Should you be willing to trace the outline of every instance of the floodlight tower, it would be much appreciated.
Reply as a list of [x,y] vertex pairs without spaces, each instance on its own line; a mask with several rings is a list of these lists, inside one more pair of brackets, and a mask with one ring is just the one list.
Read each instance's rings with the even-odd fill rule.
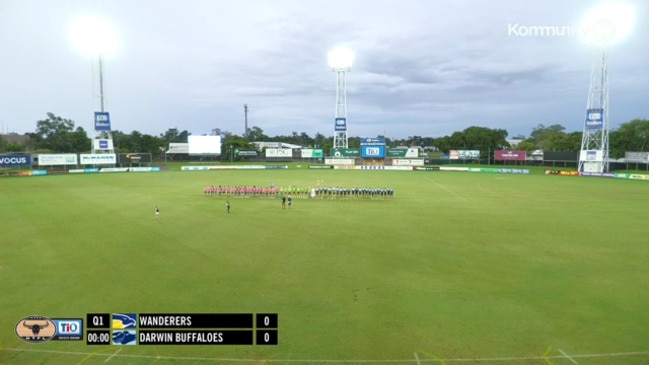
[[343,47],[339,47],[329,52],[328,57],[329,64],[333,71],[337,73],[337,88],[334,133],[334,148],[348,148],[347,125],[346,90],[346,72],[351,71],[351,66],[355,56],[353,51]]
[[609,115],[609,101],[608,68],[609,46],[621,40],[629,33],[631,26],[633,11],[631,7],[618,4],[608,4],[593,10],[586,18],[582,27],[585,37],[585,41],[596,46],[596,50],[591,72],[590,83],[586,109],[586,118],[583,131],[578,170],[582,172],[588,172],[601,173],[609,171],[609,132],[610,128]]
[[[94,113],[93,132],[93,137],[91,143],[91,150],[93,154],[97,152],[114,153],[109,113],[105,109],[105,98],[104,57],[116,49],[117,41],[117,37],[112,27],[107,23],[101,19],[95,18],[83,18],[72,24],[71,29],[72,40],[80,51],[91,56],[94,64],[95,59],[97,60],[98,76],[98,83],[99,111]],[[95,142],[96,138],[105,139],[105,146]]]

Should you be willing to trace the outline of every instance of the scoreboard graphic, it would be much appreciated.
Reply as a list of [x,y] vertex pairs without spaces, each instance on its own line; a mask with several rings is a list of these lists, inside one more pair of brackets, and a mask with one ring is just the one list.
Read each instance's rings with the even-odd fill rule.
[[87,327],[86,344],[91,345],[278,345],[278,317],[277,313],[259,314],[249,314],[233,313],[229,314],[199,313],[91,313],[86,316]]
[[50,318],[43,316],[31,316],[21,319],[16,325],[16,335],[28,343],[41,343],[51,341],[86,341],[87,345],[135,346],[140,345],[278,345],[278,313],[270,313],[133,313],[126,312],[122,313],[86,313],[84,337],[84,320],[80,318]]

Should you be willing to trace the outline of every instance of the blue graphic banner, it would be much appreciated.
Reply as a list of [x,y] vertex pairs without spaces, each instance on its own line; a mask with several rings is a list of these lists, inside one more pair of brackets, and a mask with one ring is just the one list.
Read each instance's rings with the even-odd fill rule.
[[602,108],[598,108],[594,109],[587,109],[585,126],[587,130],[601,130],[603,127],[604,112]]
[[110,116],[108,112],[95,112],[94,122],[95,126],[95,131],[111,131]]

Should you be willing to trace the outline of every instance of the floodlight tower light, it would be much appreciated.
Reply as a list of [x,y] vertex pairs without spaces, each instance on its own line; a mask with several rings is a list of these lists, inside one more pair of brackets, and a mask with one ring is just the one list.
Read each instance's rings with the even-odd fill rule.
[[349,48],[340,47],[333,50],[328,54],[328,59],[329,65],[333,71],[337,73],[337,85],[336,104],[335,115],[334,138],[334,148],[348,148],[347,125],[346,90],[346,72],[350,71],[355,55]]
[[[93,154],[97,151],[95,140],[98,137],[105,137],[111,142],[106,146],[99,147],[99,151],[110,153],[114,153],[113,149],[109,115],[105,109],[104,61],[104,55],[114,52],[117,47],[117,36],[113,28],[108,23],[101,19],[97,18],[82,18],[73,23],[70,29],[70,34],[73,42],[78,49],[83,53],[91,56],[93,60],[97,59],[99,92],[99,112],[95,112],[95,119],[93,122],[93,128],[94,134],[91,143],[91,150]],[[100,121],[96,120],[101,117]]]
[[627,5],[613,4],[607,4],[593,10],[585,19],[581,29],[586,42],[597,47],[591,71],[590,84],[586,109],[586,118],[583,131],[578,170],[582,172],[602,173],[609,171],[609,99],[608,70],[609,46],[620,41],[630,33],[633,17],[633,8]]

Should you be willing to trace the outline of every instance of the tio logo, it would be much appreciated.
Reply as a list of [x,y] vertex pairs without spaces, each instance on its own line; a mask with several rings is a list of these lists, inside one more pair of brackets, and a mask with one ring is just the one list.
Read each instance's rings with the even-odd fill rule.
[[81,335],[81,321],[77,320],[73,320],[67,321],[59,320],[57,324],[57,334],[64,335]]
[[378,156],[380,153],[379,148],[367,148],[367,155],[372,156]]

